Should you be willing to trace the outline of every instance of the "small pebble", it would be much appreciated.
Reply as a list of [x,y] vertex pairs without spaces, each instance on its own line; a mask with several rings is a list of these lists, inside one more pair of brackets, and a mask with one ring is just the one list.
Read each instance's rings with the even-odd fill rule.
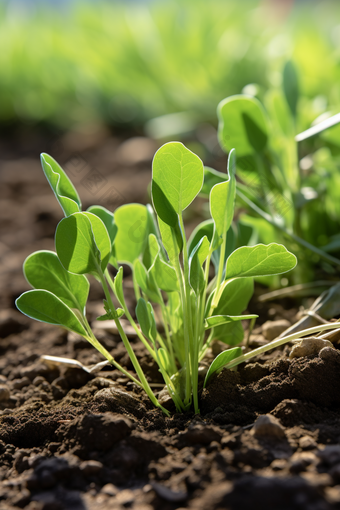
[[262,333],[265,338],[270,341],[275,339],[276,338],[288,328],[292,325],[290,323],[289,321],[285,319],[281,319],[281,320],[272,321],[268,321],[263,324],[262,327]]
[[327,360],[336,359],[340,361],[340,352],[339,350],[334,348],[332,344],[332,347],[329,346],[325,347],[322,348],[319,353],[319,357],[324,360]]
[[307,450],[309,450],[317,448],[317,444],[315,440],[311,437],[307,435],[305,435],[299,439],[299,445],[302,449]]
[[14,379],[11,384],[12,384],[13,389],[21,389],[31,384],[31,382],[29,378],[25,376],[19,379]]
[[117,496],[115,495],[119,492],[116,486],[111,483],[108,483],[102,487],[101,492],[109,496]]
[[290,353],[289,357],[290,359],[303,357],[306,356],[314,356],[318,355],[320,351],[327,347],[331,349],[335,349],[334,348],[333,344],[328,340],[316,337],[306,338],[301,340],[296,344],[295,344]]
[[267,414],[268,415],[262,415],[257,418],[252,429],[252,432],[255,437],[270,437],[281,438],[281,439],[285,437],[285,432],[284,428],[280,423],[277,418],[271,415]]
[[0,400],[1,402],[8,401],[8,400],[10,396],[10,392],[7,386],[3,385],[0,385]]
[[89,461],[85,461],[80,464],[80,469],[83,473],[86,476],[90,476],[98,474],[101,469],[103,468],[103,464],[101,462],[94,460],[87,460]]

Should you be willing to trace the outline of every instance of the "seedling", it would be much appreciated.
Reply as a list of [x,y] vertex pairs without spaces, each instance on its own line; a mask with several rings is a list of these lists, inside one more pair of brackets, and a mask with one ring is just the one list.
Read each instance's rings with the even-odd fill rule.
[[[152,198],[154,209],[149,205],[131,204],[121,206],[113,213],[100,206],[94,206],[82,212],[80,199],[74,186],[57,162],[46,153],[41,156],[43,170],[65,215],[57,227],[55,237],[56,253],[49,251],[37,251],[24,261],[24,274],[33,289],[22,294],[16,301],[17,308],[28,316],[37,320],[61,326],[84,337],[115,367],[144,389],[152,402],[168,414],[158,401],[149,384],[119,320],[124,315],[129,320],[137,335],[157,365],[178,411],[188,410],[193,405],[195,413],[199,412],[198,391],[199,366],[213,340],[218,339],[229,345],[211,364],[205,377],[204,386],[208,383],[211,376],[233,360],[242,358],[242,349],[238,346],[243,338],[242,320],[257,318],[254,314],[242,315],[253,293],[253,277],[283,274],[296,266],[296,257],[279,244],[245,246],[232,251],[228,241],[233,217],[236,188],[235,171],[235,150],[231,150],[228,159],[226,180],[213,186],[209,198],[211,219],[200,224],[187,241],[183,221],[183,212],[200,192],[204,182],[204,166],[199,158],[178,141],[164,144],[155,154],[152,173]],[[90,285],[86,275],[92,275],[101,283],[104,295],[103,314],[98,320],[114,320],[135,371],[135,376],[126,371],[97,340],[86,318],[86,305]],[[137,305],[135,310],[139,328],[127,306],[123,290],[123,263],[131,266]],[[216,269],[213,279],[209,280],[211,264]],[[111,264],[116,274],[113,280],[108,269]],[[117,309],[113,302],[112,293],[120,305]],[[158,319],[162,324],[162,329],[156,327]]]

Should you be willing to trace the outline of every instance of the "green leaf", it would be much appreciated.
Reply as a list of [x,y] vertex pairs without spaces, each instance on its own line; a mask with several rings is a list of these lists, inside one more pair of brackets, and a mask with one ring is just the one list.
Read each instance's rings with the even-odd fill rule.
[[111,243],[106,229],[104,225],[98,217],[89,213],[75,213],[63,219],[58,225],[55,238],[56,250],[59,258],[65,269],[73,273],[80,274],[88,273],[97,275],[101,268],[103,272],[109,260],[111,249]]
[[106,314],[103,315],[98,317],[97,318],[96,320],[100,321],[113,320],[117,318],[119,318],[123,316],[125,312],[124,311],[122,308],[117,308],[115,311],[115,313],[112,312],[106,300],[104,300],[104,309],[106,310]]
[[42,289],[50,291],[65,303],[68,307],[78,309],[83,315],[85,312],[85,307],[88,296],[89,288],[89,283],[87,279],[84,275],[78,275],[68,272],[62,265],[55,252],[47,251],[39,251],[35,252],[26,258],[23,268],[25,277],[32,287],[36,289]]
[[69,330],[79,334],[84,337],[88,336],[86,331],[73,311],[60,299],[52,293],[46,290],[42,290],[31,290],[24,293],[16,300],[16,306],[25,315],[39,321],[62,326]]
[[143,254],[148,240],[148,216],[146,206],[139,204],[127,204],[116,209],[114,217],[118,230],[115,240],[115,249],[116,257],[119,263],[124,263],[128,264],[132,267],[135,260]]
[[228,98],[219,103],[217,112],[219,121],[218,134],[221,147],[228,153],[232,148],[236,149],[238,156],[244,156],[249,155],[255,152],[262,152],[266,147],[268,136],[268,127],[264,109],[259,101],[255,98],[243,95],[236,95]]
[[[183,248],[183,239],[182,234],[179,223],[178,216],[177,218],[177,222],[175,227],[171,227],[166,223],[162,221],[160,217],[158,219],[159,227],[163,244],[168,256],[170,261],[173,262],[176,257],[182,252]],[[176,245],[174,245],[172,231],[175,235]]]
[[239,347],[234,347],[236,348],[229,349],[220,353],[214,360],[210,366],[207,373],[205,378],[203,387],[205,388],[209,379],[212,375],[220,370],[227,364],[234,359],[242,355],[242,349]]
[[[146,204],[147,220],[148,223],[147,228],[148,234],[154,234],[160,243],[161,241],[161,237],[158,229],[157,224],[156,216],[152,207],[150,204]],[[144,250],[142,259],[143,263],[148,270],[152,264],[151,255],[149,249],[149,244],[147,242]],[[165,252],[162,246],[162,250],[160,255],[162,259],[166,259]]]
[[223,283],[223,290],[219,301],[214,311],[215,315],[230,315],[232,316],[239,315],[246,309],[254,291],[254,286],[252,278],[240,278],[238,279],[229,280]]
[[123,290],[123,267],[120,267],[114,279],[114,286],[115,294],[122,307],[124,303],[125,302]]
[[163,369],[167,372],[169,372],[170,368],[170,362],[169,357],[167,351],[163,348],[159,348],[157,352],[159,357],[159,360]]
[[66,216],[76,212],[80,212],[82,205],[78,194],[72,183],[64,171],[54,159],[46,153],[41,153],[41,162],[44,173],[59,203],[62,208],[65,215]]
[[138,259],[136,259],[133,268],[135,278],[137,283],[142,290],[150,300],[156,303],[160,303],[161,299],[157,292],[157,289],[153,281],[150,281],[150,278],[148,272],[142,262]]
[[152,233],[149,236],[149,249],[151,257],[153,263],[148,272],[148,275],[152,275],[159,288],[167,292],[178,291],[178,282],[176,272],[174,268],[165,262],[160,258],[160,248],[156,237]]
[[244,337],[244,330],[241,322],[240,321],[236,322],[233,322],[216,327],[213,331],[213,339],[216,339],[230,346],[238,345],[243,341]]
[[146,303],[144,299],[140,298],[137,303],[136,310],[136,315],[138,322],[145,337],[155,343],[157,334],[156,325],[151,304],[150,303]]
[[273,243],[269,245],[260,244],[253,247],[243,247],[239,248],[232,253],[227,260],[226,265],[226,279],[238,277],[245,277],[266,276],[284,273],[291,270],[296,266],[297,260],[295,256],[291,253],[282,245]]
[[236,164],[235,150],[233,150],[229,153],[228,162],[228,173],[229,177],[228,181],[215,185],[212,189],[210,195],[210,207],[211,215],[214,221],[217,234],[220,238],[228,230],[232,222],[234,211],[234,205],[236,190],[235,168]]
[[155,209],[159,217],[170,226],[175,227],[177,220],[174,214],[181,214],[183,210],[187,208],[202,188],[204,175],[203,164],[199,157],[193,153],[180,142],[171,142],[162,146],[156,153],[153,160],[152,181],[152,196]]
[[189,260],[189,282],[191,287],[197,295],[203,291],[205,284],[204,273],[202,267],[202,265],[207,257],[210,249],[210,244],[207,237],[205,235],[199,242],[193,250],[190,255]]
[[114,220],[114,215],[109,210],[104,207],[95,205],[96,206],[90,206],[87,211],[99,217],[104,224],[110,237],[111,245],[113,245],[117,232],[117,226]]
[[237,322],[243,320],[256,318],[259,316],[257,315],[252,314],[250,315],[241,315],[237,316],[223,315],[217,315],[206,318],[204,324],[205,330],[207,330],[221,325],[226,324],[233,322]]
[[290,109],[293,116],[296,117],[298,98],[299,100],[299,88],[298,77],[296,69],[294,65],[291,61],[287,61],[284,67],[283,74],[283,88],[286,99]]

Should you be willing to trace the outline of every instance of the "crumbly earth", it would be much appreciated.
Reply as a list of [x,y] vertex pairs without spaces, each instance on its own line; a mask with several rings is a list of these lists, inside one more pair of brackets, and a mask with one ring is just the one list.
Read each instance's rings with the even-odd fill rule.
[[[114,208],[124,201],[145,201],[154,143],[148,139],[119,140],[104,132],[95,131],[90,135],[73,133],[62,138],[57,146],[51,141],[42,147],[40,139],[33,139],[30,148],[0,147],[1,212],[0,379],[0,508],[39,510],[130,509],[257,510],[327,510],[340,509],[340,350],[331,348],[327,355],[288,359],[288,348],[267,355],[243,366],[237,371],[221,371],[200,394],[200,415],[173,413],[169,419],[153,407],[143,393],[116,370],[105,369],[91,376],[81,369],[45,365],[39,358],[45,354],[74,358],[86,364],[98,363],[102,357],[81,338],[54,327],[29,320],[15,310],[14,299],[29,287],[20,272],[23,259],[35,249],[53,249],[53,234],[61,213],[40,168],[37,152],[48,150],[63,163],[67,161],[86,207],[95,202]],[[121,364],[131,370],[131,365],[118,337],[109,332],[97,329],[97,336]],[[150,381],[161,385],[160,374],[138,343],[132,339],[133,346]],[[92,322],[98,316],[102,297],[94,281],[87,313]],[[279,303],[263,310],[263,319],[291,319],[295,311],[285,311]],[[259,328],[255,341],[265,341]],[[105,190],[112,188],[117,191],[105,198]],[[132,306],[131,289],[127,284],[126,292]],[[100,178],[104,180],[103,193],[98,189]]]

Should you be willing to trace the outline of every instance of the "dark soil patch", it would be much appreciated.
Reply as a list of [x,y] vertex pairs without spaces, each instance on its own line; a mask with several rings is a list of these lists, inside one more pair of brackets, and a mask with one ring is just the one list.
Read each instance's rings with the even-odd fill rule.
[[[8,149],[1,162],[1,228],[0,397],[0,509],[54,510],[109,509],[168,510],[190,508],[194,510],[216,510],[223,509],[327,510],[340,509],[340,353],[336,349],[328,360],[319,357],[288,360],[286,349],[263,357],[240,368],[238,372],[222,371],[201,394],[199,416],[174,414],[167,419],[152,406],[144,394],[117,371],[108,369],[92,376],[77,368],[49,367],[38,359],[44,354],[75,358],[86,364],[101,362],[101,356],[82,339],[56,328],[29,320],[15,310],[14,299],[28,288],[20,269],[24,258],[36,249],[53,249],[53,232],[62,214],[39,167],[38,152],[45,149],[37,143],[37,153],[34,158],[25,153],[19,158]],[[86,207],[95,202],[113,208],[126,201],[145,201],[154,142],[135,140],[136,148],[144,144],[143,158],[138,160],[131,139],[129,149],[119,140],[102,133],[93,138],[65,137],[53,155],[62,162],[66,162]],[[98,336],[119,362],[132,369],[119,339],[110,333],[98,330]],[[160,382],[158,372],[137,343],[132,343],[152,382]],[[90,320],[96,319],[102,296],[94,281],[88,311]],[[95,170],[104,181],[103,189],[91,188],[88,180]],[[282,319],[284,311],[279,304],[265,311],[266,317]],[[287,316],[290,321],[295,312],[288,310]],[[114,188],[115,192],[106,196],[106,191]]]

